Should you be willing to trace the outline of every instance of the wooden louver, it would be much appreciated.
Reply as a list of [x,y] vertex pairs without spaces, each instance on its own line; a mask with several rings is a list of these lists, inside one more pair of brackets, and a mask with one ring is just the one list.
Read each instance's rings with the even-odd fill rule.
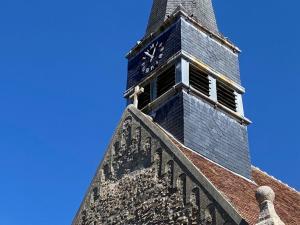
[[234,111],[236,111],[237,108],[236,103],[236,96],[233,89],[230,88],[226,86],[226,85],[219,82],[217,82],[217,96],[218,102],[222,104],[230,109]]
[[210,83],[208,77],[209,76],[200,70],[192,66],[190,66],[190,85],[198,91],[208,96],[209,96],[210,89],[209,85]]
[[173,87],[175,84],[175,68],[173,65],[172,67],[168,69],[161,74],[157,77],[157,97],[161,96],[163,94]]

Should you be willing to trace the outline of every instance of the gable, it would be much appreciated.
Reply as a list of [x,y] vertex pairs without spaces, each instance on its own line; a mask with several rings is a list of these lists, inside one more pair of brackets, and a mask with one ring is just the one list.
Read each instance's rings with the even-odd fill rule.
[[120,123],[114,135],[103,160],[99,167],[85,198],[74,220],[72,225],[127,224],[201,224],[243,224],[244,222],[237,212],[233,208],[204,176],[193,165],[168,137],[146,116],[130,105],[125,111]]

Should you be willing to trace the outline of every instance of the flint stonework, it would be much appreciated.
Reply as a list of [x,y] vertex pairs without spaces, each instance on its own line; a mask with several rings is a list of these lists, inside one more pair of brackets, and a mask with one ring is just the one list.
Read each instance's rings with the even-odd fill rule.
[[100,166],[87,195],[72,225],[101,225],[99,224],[111,225],[171,224],[178,225],[184,224],[188,225],[197,224],[210,225],[229,224],[236,224],[219,204],[212,197],[208,192],[190,173],[154,133],[142,125],[136,116],[127,112],[123,118],[104,159]]

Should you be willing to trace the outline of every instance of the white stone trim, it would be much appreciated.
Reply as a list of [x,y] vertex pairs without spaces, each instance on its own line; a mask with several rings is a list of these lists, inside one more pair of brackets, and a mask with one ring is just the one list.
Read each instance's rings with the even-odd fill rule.
[[214,77],[210,76],[208,76],[209,82],[209,86],[210,90],[209,91],[209,95],[210,99],[214,101],[215,102],[217,102],[217,81]]
[[244,109],[243,105],[242,94],[240,94],[235,91],[234,94],[235,92],[236,98],[236,105],[237,113],[238,113],[243,116],[244,116]]
[[189,86],[189,62],[184,59],[185,58],[180,58],[177,64],[176,65],[176,72],[175,70],[176,76],[176,83],[182,83],[188,86]]

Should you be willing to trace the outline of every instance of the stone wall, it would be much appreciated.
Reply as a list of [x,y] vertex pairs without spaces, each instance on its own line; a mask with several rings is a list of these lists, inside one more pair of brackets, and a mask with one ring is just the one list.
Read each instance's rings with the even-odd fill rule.
[[101,165],[85,199],[72,225],[132,225],[159,224],[190,225],[195,224],[212,225],[235,224],[229,216],[194,177],[185,168],[181,161],[174,156],[170,149],[166,148],[160,139],[153,133],[141,124],[135,116],[127,114],[124,118],[117,132]]

